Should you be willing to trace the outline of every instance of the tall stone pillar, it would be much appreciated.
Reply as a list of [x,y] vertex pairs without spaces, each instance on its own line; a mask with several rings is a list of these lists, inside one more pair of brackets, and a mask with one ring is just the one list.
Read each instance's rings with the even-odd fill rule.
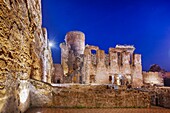
[[128,52],[123,52],[122,55],[122,65],[121,69],[122,67],[122,72],[125,74],[131,74],[130,60],[130,53]]
[[139,54],[134,54],[134,65],[133,69],[132,82],[132,86],[136,88],[137,87],[141,87],[143,84],[142,69],[141,59],[141,55]]
[[109,48],[109,52],[110,64],[110,73],[114,74],[112,73],[116,74],[119,74],[119,70],[118,59],[118,54],[114,49],[116,48]]
[[87,47],[86,46],[84,53],[84,61],[83,68],[84,72],[82,73],[83,77],[82,75],[82,81],[87,84],[90,83],[90,75],[91,67],[90,66],[92,65],[91,56],[91,50]]
[[100,83],[101,84],[105,83],[109,83],[109,77],[105,62],[105,54],[104,50],[97,50],[97,58],[96,56],[97,60],[97,66],[96,79],[96,83]]
[[60,44],[61,52],[61,63],[65,77],[66,75],[67,74],[69,69],[67,68],[69,68],[67,63],[68,63],[69,47],[64,43],[62,43]]

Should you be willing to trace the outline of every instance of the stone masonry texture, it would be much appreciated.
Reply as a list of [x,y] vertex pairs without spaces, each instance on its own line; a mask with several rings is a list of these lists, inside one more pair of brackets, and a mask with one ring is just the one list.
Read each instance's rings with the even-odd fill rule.
[[48,84],[32,80],[31,81],[32,86],[31,95],[31,107],[73,107],[100,108],[104,108],[127,107],[150,107],[150,97],[148,92],[145,92],[137,90],[116,90],[108,88],[107,85],[98,85],[94,86],[88,85],[78,85],[58,86],[52,87]]
[[[4,113],[8,113],[23,112],[29,107],[29,79],[31,78],[43,81],[46,77],[45,81],[50,83],[51,79],[50,72],[52,68],[52,63],[51,52],[47,44],[47,36],[46,29],[41,28],[42,23],[41,6],[41,0],[0,0],[0,104],[0,112]],[[45,50],[48,55],[50,56],[45,56]],[[44,61],[48,62],[45,65]],[[42,71],[46,69],[46,72]]]
[[[99,47],[91,45],[86,45],[85,47],[85,36],[82,32],[78,31],[71,31],[66,34],[65,42],[60,44],[61,50],[61,64],[63,68],[64,73],[64,77],[65,83],[70,82],[79,83],[83,83],[87,84],[91,83],[102,84],[107,84],[111,83],[111,80],[108,78],[112,78],[112,81],[114,81],[114,84],[119,85],[131,85],[134,87],[141,87],[143,84],[142,68],[141,55],[139,54],[134,54],[135,47],[128,45],[118,45],[117,44],[115,48],[109,48],[109,54],[106,54],[104,50],[100,50]],[[91,52],[96,50],[96,53]]]

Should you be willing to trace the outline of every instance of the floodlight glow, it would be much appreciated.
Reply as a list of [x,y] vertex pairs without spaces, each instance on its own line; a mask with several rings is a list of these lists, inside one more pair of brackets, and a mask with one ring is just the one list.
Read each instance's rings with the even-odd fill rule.
[[53,41],[49,41],[49,45],[48,43],[49,47],[54,48],[55,46],[55,42]]
[[52,47],[54,46],[52,42],[49,42],[49,46]]

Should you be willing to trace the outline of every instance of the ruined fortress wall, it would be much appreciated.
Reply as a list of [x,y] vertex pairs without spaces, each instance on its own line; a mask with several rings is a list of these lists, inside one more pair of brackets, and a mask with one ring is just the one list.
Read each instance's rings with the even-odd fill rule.
[[80,57],[81,54],[84,54],[85,44],[85,37],[84,33],[77,31],[70,31],[72,32],[68,32],[65,37],[65,43],[61,43],[60,45],[61,51],[61,63],[64,71],[64,75],[69,74],[67,73],[71,73],[68,71],[72,71],[73,65],[73,64],[75,61],[76,57]]
[[[109,48],[109,52],[108,56],[103,50],[101,50],[96,46],[92,46],[88,45],[87,47],[86,45],[84,56],[84,67],[87,72],[85,72],[84,76],[86,76],[86,80],[85,78],[86,83],[90,83],[91,79],[95,79],[95,83],[100,84],[108,84],[110,83],[109,78],[109,76],[116,76],[120,75],[124,77],[125,80],[126,78],[129,84],[132,83],[134,87],[141,87],[143,83],[142,73],[141,56],[142,55],[136,54],[132,55],[132,50],[135,50],[132,48],[129,50],[123,46],[125,48]],[[90,51],[95,50],[96,50],[96,54],[94,54]]]
[[156,88],[156,95],[154,95],[154,98],[152,94],[152,99],[156,100],[155,101],[155,104],[153,105],[156,105],[167,108],[170,108],[170,88],[168,87],[160,87]]
[[61,63],[63,70],[65,76],[68,72],[69,68],[67,63],[68,61],[69,47],[65,44],[67,43],[62,43],[60,44],[61,52]]
[[54,72],[55,72],[52,77],[52,83],[63,83],[63,78],[64,76],[63,69],[61,65],[62,64],[54,64]]
[[165,86],[159,87],[150,85],[146,85],[146,83],[142,89],[143,90],[147,91],[149,93],[151,100],[151,105],[164,107],[166,108],[170,108],[170,87],[163,87]]
[[52,87],[50,85],[40,82],[31,80],[32,85],[31,98],[31,106],[34,107],[76,107],[80,108],[85,107],[90,108],[94,107],[95,108],[103,108],[126,107],[150,107],[150,98],[148,92],[144,92],[135,90],[130,90],[128,91],[124,90],[120,90],[116,91],[113,89],[107,89],[107,86],[102,85],[98,86],[97,85],[93,86],[89,85],[72,85],[68,86]]
[[[62,43],[60,44],[61,50],[61,63],[64,71],[64,75],[71,78],[70,82],[72,82],[76,77],[78,83],[87,83],[108,84],[112,81],[109,79],[115,77],[124,81],[125,85],[130,84],[134,87],[141,87],[143,84],[142,71],[141,56],[140,54],[133,54],[133,53],[135,49],[133,46],[123,45],[118,45],[117,44],[115,48],[109,48],[109,54],[106,54],[105,51],[101,50],[97,46],[89,45],[84,46],[85,42],[85,38],[83,33],[78,31],[71,31],[66,34],[65,41],[67,43]],[[77,60],[77,58],[82,60],[77,63],[76,58]],[[96,53],[94,52],[92,51],[96,51]]]
[[141,73],[143,74],[143,82],[146,84],[150,84],[154,85],[154,84],[158,85],[162,85],[163,86],[164,85],[164,81],[162,75],[161,77],[161,73],[157,72],[145,72]]
[[[54,93],[53,98],[54,96],[54,106],[59,107],[79,107],[96,108],[105,108],[124,107],[149,107],[150,105],[150,100],[149,96],[147,92],[136,91],[134,90],[128,91],[118,90],[120,91],[115,91],[111,89],[106,89],[105,87],[107,86],[85,86],[87,87],[79,86],[71,86],[73,87],[66,88],[62,88],[60,92],[57,94],[58,93]],[[56,90],[58,89],[54,89],[54,91]],[[68,95],[70,96],[67,96]],[[66,98],[63,98],[64,97]]]
[[65,43],[61,43],[60,45],[61,51],[61,64],[64,72],[64,76],[67,80],[64,81],[67,82],[71,82],[78,83],[82,82],[84,72],[83,69],[85,69],[81,66],[83,66],[83,57],[85,46],[85,37],[84,33],[83,33],[79,31],[70,31],[72,32],[68,32],[65,37]]
[[1,80],[0,88],[1,86],[0,93],[0,112],[11,113],[20,112],[24,112],[29,106],[29,79],[30,77],[38,80],[42,80],[43,73],[42,68],[43,70],[43,62],[45,57],[43,55],[43,51],[46,46],[46,41],[44,31],[41,27],[42,22],[41,7],[41,0],[1,0],[0,3],[0,60],[0,82]]

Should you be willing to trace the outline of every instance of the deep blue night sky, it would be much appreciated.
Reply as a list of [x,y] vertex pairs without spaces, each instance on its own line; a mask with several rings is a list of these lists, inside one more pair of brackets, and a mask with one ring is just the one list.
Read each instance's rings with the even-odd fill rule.
[[135,52],[136,53],[142,54],[142,60],[143,70],[148,70],[151,64],[157,64],[166,70],[170,71],[170,13],[170,1],[160,0],[42,0],[43,27],[46,27],[48,31],[48,36],[49,40],[55,41],[56,47],[52,49],[53,59],[54,63],[60,63],[60,52],[59,44],[64,41],[65,35],[68,31],[79,30],[85,33],[86,37],[86,44],[96,45],[107,52],[109,47],[115,47],[116,44],[121,44],[134,45],[136,49]]

